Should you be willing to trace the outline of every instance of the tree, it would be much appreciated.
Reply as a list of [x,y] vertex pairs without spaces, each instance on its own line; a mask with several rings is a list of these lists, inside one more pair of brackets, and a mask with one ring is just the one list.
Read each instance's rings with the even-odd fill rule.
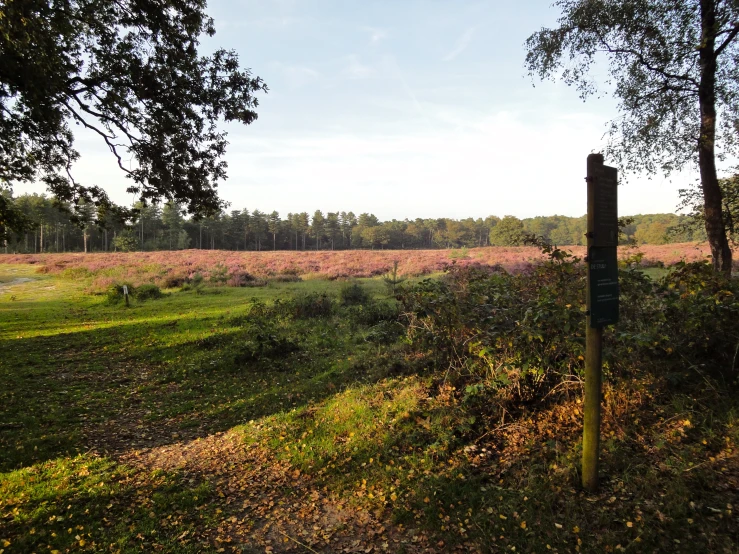
[[[739,242],[739,173],[729,178],[718,180],[722,193],[722,202],[723,220],[727,235],[735,246]],[[690,222],[684,226],[687,230],[695,226],[705,226],[705,215],[701,192],[695,188],[680,189],[681,204],[679,208],[690,209]]]
[[168,202],[163,207],[161,214],[161,219],[164,226],[168,232],[168,237],[169,251],[178,247],[179,238],[184,222],[181,213],[181,206],[174,202]]
[[321,241],[325,234],[326,224],[326,220],[321,211],[316,209],[313,216],[311,221],[311,225],[310,229],[312,234],[316,240],[316,249],[321,249]]
[[607,57],[621,116],[610,124],[611,141],[606,154],[627,170],[668,173],[692,164],[699,167],[706,229],[715,271],[730,273],[732,257],[722,215],[722,196],[716,169],[716,143],[720,142],[723,152],[735,155],[739,142],[736,130],[739,119],[739,46],[739,4],[734,0],[560,0],[554,4],[562,11],[558,29],[543,29],[530,36],[526,44],[528,51],[526,63],[530,73],[545,78],[559,76],[568,84],[577,86],[583,99],[598,90],[589,74],[590,67],[601,54]]
[[268,217],[268,227],[269,231],[273,236],[273,250],[276,250],[276,236],[279,230],[281,221],[278,211],[273,211]]
[[340,216],[338,212],[328,212],[326,218],[326,228],[329,237],[331,241],[331,249],[334,250],[335,242],[336,237],[340,229]]
[[514,216],[507,215],[490,230],[490,244],[496,246],[514,246],[522,244],[525,235],[523,222]]
[[[130,181],[129,192],[136,194],[144,204],[164,198],[182,203],[190,213],[213,214],[223,206],[216,193],[217,182],[226,177],[226,165],[223,159],[227,135],[216,127],[219,119],[249,124],[256,119],[257,93],[267,88],[261,79],[240,68],[236,53],[220,49],[205,57],[197,52],[201,36],[215,34],[214,21],[205,14],[202,0],[67,0],[6,0],[0,10],[0,189],[10,189],[13,183],[41,181],[60,201],[69,203],[76,209],[89,202],[130,218],[132,211],[115,207],[101,187],[84,185],[73,179],[72,168],[79,155],[74,146],[71,123],[92,131],[105,143]],[[0,213],[3,226],[14,220]]]

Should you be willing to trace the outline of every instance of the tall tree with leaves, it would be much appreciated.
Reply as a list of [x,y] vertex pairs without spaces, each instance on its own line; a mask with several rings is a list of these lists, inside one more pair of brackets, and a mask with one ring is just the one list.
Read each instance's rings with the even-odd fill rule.
[[[211,214],[219,211],[222,205],[216,190],[218,182],[226,177],[225,149],[227,135],[216,126],[220,119],[248,124],[256,120],[257,93],[267,90],[262,80],[240,67],[236,53],[221,49],[204,56],[198,53],[200,37],[215,34],[214,21],[204,13],[204,0],[5,0],[0,9],[0,189],[8,189],[16,182],[42,181],[60,201],[79,207],[91,202],[106,206],[108,215],[114,207],[102,187],[78,183],[73,176],[73,164],[78,158],[70,123],[90,130],[106,145],[131,183],[127,191],[137,195],[144,205],[163,198],[182,203],[190,213]],[[120,216],[132,215],[127,210],[117,209]],[[0,222],[13,221],[0,213]]]
[[311,221],[311,233],[316,241],[316,249],[321,249],[321,242],[325,234],[326,226],[326,219],[321,210],[316,210],[313,215]]
[[594,93],[597,87],[588,72],[600,55],[607,57],[621,116],[610,124],[611,141],[606,154],[626,170],[667,173],[692,165],[699,167],[707,233],[715,270],[730,274],[732,258],[722,215],[722,195],[717,176],[716,150],[719,143],[723,153],[737,154],[739,114],[739,3],[734,0],[560,0],[555,3],[562,13],[556,29],[543,29],[528,38],[526,63],[530,73],[545,78],[560,76],[568,84],[576,86],[584,99]]
[[276,250],[276,236],[279,231],[280,227],[281,220],[278,211],[273,211],[268,217],[268,227],[269,231],[273,236],[273,250]]

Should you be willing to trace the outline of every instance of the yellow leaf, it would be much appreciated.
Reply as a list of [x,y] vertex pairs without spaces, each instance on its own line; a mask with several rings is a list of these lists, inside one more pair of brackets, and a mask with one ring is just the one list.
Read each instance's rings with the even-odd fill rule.
[[522,521],[520,525],[521,529],[526,529],[527,526],[526,521]]
[[573,529],[573,533],[577,534],[578,532],[579,534],[580,530],[578,526],[575,526]]
[[634,527],[633,526],[633,522],[629,521],[627,523],[626,521],[626,526],[630,528]]

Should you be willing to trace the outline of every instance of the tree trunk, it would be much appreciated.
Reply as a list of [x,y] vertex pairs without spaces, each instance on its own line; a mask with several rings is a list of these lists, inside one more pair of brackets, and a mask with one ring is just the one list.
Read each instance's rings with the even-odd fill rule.
[[84,253],[88,253],[88,237],[87,230],[86,227],[83,231],[83,243]]
[[699,55],[701,77],[699,88],[699,100],[701,120],[698,146],[700,175],[704,199],[705,225],[712,256],[713,266],[715,271],[730,275],[732,267],[732,254],[728,241],[722,211],[722,193],[718,181],[715,158],[716,112],[716,74],[717,66],[715,48],[716,9],[715,0],[701,0],[702,42]]

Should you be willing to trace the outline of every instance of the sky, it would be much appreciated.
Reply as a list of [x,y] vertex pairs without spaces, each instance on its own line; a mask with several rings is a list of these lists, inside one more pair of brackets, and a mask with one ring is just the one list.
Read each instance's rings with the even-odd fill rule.
[[[201,44],[205,51],[219,46],[238,51],[242,65],[264,79],[270,92],[259,95],[258,120],[249,126],[228,125],[228,180],[219,185],[220,195],[235,209],[287,212],[348,211],[373,213],[382,220],[414,218],[559,215],[580,216],[586,212],[585,167],[587,154],[604,148],[606,124],[617,115],[615,100],[607,97],[583,102],[576,91],[561,83],[533,81],[524,68],[525,38],[542,27],[555,25],[558,13],[549,0],[529,0],[525,2],[414,0],[212,0],[206,10],[215,20],[217,34]],[[689,172],[669,178],[632,176],[619,187],[619,214],[675,212],[679,188],[697,179]],[[127,181],[104,146],[93,136],[79,132],[76,144],[82,156],[73,173],[81,183],[102,185],[117,202],[130,205],[132,198],[124,193]],[[39,185],[16,187],[16,193],[44,191]]]

